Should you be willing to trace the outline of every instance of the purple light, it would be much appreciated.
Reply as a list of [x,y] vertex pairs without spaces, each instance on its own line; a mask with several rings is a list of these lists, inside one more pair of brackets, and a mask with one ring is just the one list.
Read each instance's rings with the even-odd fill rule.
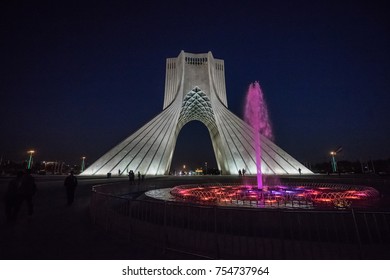
[[273,136],[270,121],[268,114],[267,106],[260,86],[257,81],[249,85],[246,99],[245,112],[245,120],[253,129],[254,134],[253,137],[254,141],[256,158],[257,182],[258,190],[263,189],[263,181],[261,167],[261,145],[260,134],[261,134],[270,139],[273,139]]
[[247,185],[209,186],[200,186],[188,185],[173,187],[170,192],[176,199],[184,201],[189,201],[197,203],[217,204],[221,203],[226,204],[242,204],[255,202],[255,206],[262,207],[267,205],[270,207],[285,207],[289,205],[294,208],[294,204],[306,206],[309,204],[314,208],[314,203],[322,205],[321,207],[335,207],[344,208],[351,205],[351,201],[365,201],[374,199],[379,197],[379,193],[374,188],[361,186],[348,186],[335,184],[330,187],[327,187],[317,184],[314,186],[303,186],[285,185],[265,186],[267,188],[259,189],[254,186]]

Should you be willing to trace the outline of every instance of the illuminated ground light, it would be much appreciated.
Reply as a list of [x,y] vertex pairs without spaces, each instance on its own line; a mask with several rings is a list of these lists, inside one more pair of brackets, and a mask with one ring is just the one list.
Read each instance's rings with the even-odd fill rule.
[[[378,191],[372,187],[344,185],[340,184],[329,184],[293,185],[282,185],[268,186],[267,191],[258,190],[257,186],[247,185],[184,185],[173,187],[169,193],[172,197],[170,200],[193,203],[232,206],[242,206],[272,208],[337,208],[344,209],[352,206],[357,207],[366,207],[374,204],[379,197]],[[150,196],[157,197],[152,192]]]

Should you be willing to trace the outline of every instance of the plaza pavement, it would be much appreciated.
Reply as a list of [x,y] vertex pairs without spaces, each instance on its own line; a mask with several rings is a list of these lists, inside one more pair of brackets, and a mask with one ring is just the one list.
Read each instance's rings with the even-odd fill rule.
[[[89,209],[92,185],[118,183],[128,187],[128,177],[113,177],[109,179],[102,177],[78,177],[79,184],[76,190],[74,203],[70,206],[66,205],[66,195],[63,183],[66,176],[35,176],[38,189],[37,193],[34,197],[34,216],[28,216],[26,206],[23,205],[16,222],[12,224],[6,224],[4,210],[4,201],[0,202],[1,211],[0,216],[0,260],[28,260],[35,259],[44,260],[85,259],[89,260],[102,259],[175,259],[189,257],[171,252],[163,252],[159,249],[146,244],[132,243],[125,239],[120,238],[93,225],[90,218]],[[151,188],[172,186],[178,184],[193,182],[189,177],[164,176],[160,177],[147,178],[142,184],[129,186],[128,192],[144,190]],[[205,182],[220,181],[222,177],[228,180],[232,176],[198,176],[194,181]],[[9,182],[13,177],[1,177],[0,182],[0,197],[2,198]]]
[[[141,259],[160,258],[160,251],[130,243],[126,240],[120,239],[92,225],[89,213],[90,194],[91,186],[97,184],[118,181],[116,178],[95,180],[79,178],[79,186],[77,187],[74,205],[66,206],[66,196],[63,184],[64,176],[56,176],[56,178],[37,178],[38,191],[34,199],[35,212],[33,216],[28,217],[25,204],[23,205],[17,221],[10,225],[5,223],[4,210],[1,214],[0,229],[0,259],[16,260],[35,259],[45,260],[58,259],[85,259],[89,260],[100,259]],[[2,190],[4,190],[5,180],[3,179]],[[5,209],[3,203],[1,209]]]
[[[88,260],[103,259],[119,260],[132,259],[172,259],[195,258],[191,256],[187,256],[172,252],[163,252],[159,249],[146,244],[133,243],[117,236],[93,225],[90,218],[89,209],[91,194],[91,186],[109,183],[116,183],[127,189],[128,184],[127,177],[118,178],[114,177],[109,179],[102,177],[97,178],[87,177],[79,177],[79,186],[77,187],[74,205],[66,206],[66,196],[63,184],[65,176],[36,176],[38,191],[34,199],[35,211],[32,217],[27,215],[26,205],[23,205],[17,221],[10,225],[5,223],[4,202],[1,200],[0,229],[0,260],[51,260],[84,259]],[[132,192],[160,187],[170,187],[176,185],[194,183],[230,182],[239,181],[237,176],[165,176],[148,178],[139,185],[128,186],[128,193]],[[387,195],[390,188],[388,178],[366,177],[357,178],[361,184],[366,183],[381,185]],[[328,176],[323,178],[329,181],[347,181],[357,183],[355,176],[338,178]],[[1,177],[0,182],[0,196],[2,197],[11,178]],[[315,177],[319,179],[323,177]]]

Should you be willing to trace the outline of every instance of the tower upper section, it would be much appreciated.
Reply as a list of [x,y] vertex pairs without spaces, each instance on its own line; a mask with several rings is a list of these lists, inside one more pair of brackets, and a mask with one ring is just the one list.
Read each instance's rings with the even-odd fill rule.
[[178,57],[174,58],[168,58],[166,62],[166,76],[164,102],[163,109],[167,108],[172,102],[178,98],[182,101],[185,97],[185,95],[196,87],[200,88],[209,98],[216,97],[227,107],[226,88],[225,83],[224,64],[223,60],[214,58],[211,52],[198,54],[189,53],[181,51]]

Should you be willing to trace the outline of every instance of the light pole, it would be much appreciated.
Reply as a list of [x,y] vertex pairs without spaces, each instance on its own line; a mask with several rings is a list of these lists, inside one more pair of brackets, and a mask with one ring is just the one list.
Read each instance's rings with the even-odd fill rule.
[[337,163],[335,157],[337,154],[336,152],[332,151],[330,152],[331,158],[332,171],[335,173],[337,172]]
[[85,165],[85,158],[87,157],[83,156],[82,158],[81,171],[82,173],[84,171]]
[[29,152],[28,150],[28,154],[30,154],[29,158],[28,163],[27,169],[31,169],[32,165],[33,155],[35,152],[34,150],[30,150]]

